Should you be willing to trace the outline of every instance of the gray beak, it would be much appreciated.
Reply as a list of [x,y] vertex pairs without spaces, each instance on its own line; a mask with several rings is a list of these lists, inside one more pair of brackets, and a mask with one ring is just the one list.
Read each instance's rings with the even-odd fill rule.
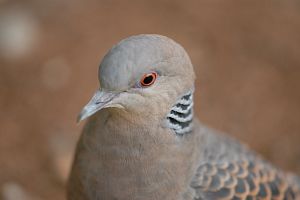
[[78,116],[77,121],[78,122],[79,122],[89,117],[98,111],[104,108],[109,107],[114,107],[112,104],[112,100],[120,93],[115,93],[107,91],[99,90],[97,90],[94,95],[88,103],[82,110]]

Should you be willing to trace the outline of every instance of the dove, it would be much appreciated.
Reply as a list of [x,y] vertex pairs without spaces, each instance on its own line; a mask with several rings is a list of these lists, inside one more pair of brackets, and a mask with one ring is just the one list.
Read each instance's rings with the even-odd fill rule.
[[74,200],[240,200],[263,199],[268,200],[275,199],[279,200],[300,199],[300,178],[293,174],[284,171],[274,166],[242,143],[219,131],[209,128],[196,118],[193,108],[193,94],[197,91],[194,85],[195,79],[193,64],[183,47],[168,37],[152,34],[135,35],[124,39],[109,50],[101,62],[98,75],[100,87],[78,116],[78,121],[88,118],[78,142],[67,186],[67,200]]

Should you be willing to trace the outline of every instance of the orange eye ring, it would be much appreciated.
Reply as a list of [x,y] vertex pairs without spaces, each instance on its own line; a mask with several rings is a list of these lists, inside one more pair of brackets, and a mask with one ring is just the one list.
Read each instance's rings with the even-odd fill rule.
[[142,77],[140,81],[140,85],[143,87],[147,87],[152,85],[155,81],[157,78],[157,74],[156,72],[153,72],[146,74]]

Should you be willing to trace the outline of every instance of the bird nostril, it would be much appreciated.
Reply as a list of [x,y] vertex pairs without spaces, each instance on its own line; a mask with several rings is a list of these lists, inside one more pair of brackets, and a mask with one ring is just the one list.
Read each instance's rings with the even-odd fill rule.
[[101,103],[105,103],[103,101],[99,101],[94,103],[97,105]]

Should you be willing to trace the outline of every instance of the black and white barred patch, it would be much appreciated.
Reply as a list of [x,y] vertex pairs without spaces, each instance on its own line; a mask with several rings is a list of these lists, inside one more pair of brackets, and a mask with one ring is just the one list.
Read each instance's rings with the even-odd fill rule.
[[191,131],[192,130],[193,110],[193,90],[191,90],[191,91],[181,97],[171,109],[167,116],[168,127],[174,130],[176,134],[181,135],[182,135]]

